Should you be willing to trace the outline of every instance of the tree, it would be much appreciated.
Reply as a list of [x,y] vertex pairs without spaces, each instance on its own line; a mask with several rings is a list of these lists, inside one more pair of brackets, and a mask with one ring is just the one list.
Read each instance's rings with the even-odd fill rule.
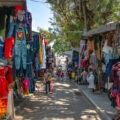
[[[54,40],[55,38],[56,37],[54,32],[52,32],[42,29],[39,28],[40,33],[45,36],[45,38],[48,43]],[[49,30],[50,30],[50,29],[49,28]]]
[[60,55],[63,56],[65,51],[66,51],[70,50],[70,46],[68,42],[64,40],[59,40],[61,39],[57,40],[56,40],[53,46],[54,51]]
[[[52,23],[50,24],[54,26],[53,32],[54,30],[56,34],[56,39],[58,43],[59,40],[63,40],[69,43],[70,47],[79,47],[80,39],[81,41],[81,36],[84,30],[88,30],[99,27],[101,25],[103,25],[110,21],[118,21],[120,17],[115,13],[119,11],[120,11],[120,4],[119,0],[47,0],[45,1],[51,5],[51,10],[52,10],[54,14],[54,18],[49,21]],[[58,49],[61,50],[62,53],[62,49]],[[63,47],[61,46],[60,46],[58,47]]]

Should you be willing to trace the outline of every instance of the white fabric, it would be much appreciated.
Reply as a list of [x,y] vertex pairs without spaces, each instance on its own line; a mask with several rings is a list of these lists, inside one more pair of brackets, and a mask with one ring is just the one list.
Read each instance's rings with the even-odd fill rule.
[[46,69],[46,53],[44,40],[43,38],[42,49],[42,57],[43,55],[42,59],[42,63],[41,68]]
[[87,76],[87,81],[89,84],[88,88],[89,88],[95,89],[94,78],[95,80],[93,73],[92,72],[88,74],[90,75]]
[[108,46],[108,40],[106,40],[102,51],[103,51],[103,52],[108,54],[110,51],[112,54],[113,50],[112,47]]

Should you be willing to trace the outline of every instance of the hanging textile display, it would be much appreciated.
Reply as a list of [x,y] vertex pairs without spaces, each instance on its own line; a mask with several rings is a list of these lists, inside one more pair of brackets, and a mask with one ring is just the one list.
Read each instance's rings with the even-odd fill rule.
[[45,40],[43,38],[42,45],[42,61],[41,68],[46,69],[46,55],[45,44]]
[[18,14],[19,13],[17,17],[17,22],[16,20],[17,23],[15,29],[16,27],[15,40],[15,66],[18,71],[20,68],[21,63],[22,61],[22,65],[23,69],[26,69],[27,55],[26,41],[25,32],[25,28],[24,19],[24,15],[23,17],[24,12],[20,11],[20,13],[18,10]]
[[40,34],[39,37],[39,46],[40,44],[39,52],[39,64],[42,64],[42,59],[43,61],[42,54],[42,49],[43,51],[42,46],[43,42],[43,38]]
[[94,40],[90,41],[91,40],[88,40],[87,45],[87,51],[86,55],[88,59],[89,57],[89,53],[92,49],[93,52],[95,52],[94,44]]

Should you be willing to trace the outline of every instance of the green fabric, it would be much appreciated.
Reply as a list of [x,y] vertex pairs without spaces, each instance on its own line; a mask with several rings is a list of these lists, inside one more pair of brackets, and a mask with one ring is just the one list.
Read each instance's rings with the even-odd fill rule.
[[[0,36],[4,37],[2,38],[5,39],[6,27],[3,28],[5,29],[0,30]],[[6,21],[5,24],[4,26],[6,26]]]

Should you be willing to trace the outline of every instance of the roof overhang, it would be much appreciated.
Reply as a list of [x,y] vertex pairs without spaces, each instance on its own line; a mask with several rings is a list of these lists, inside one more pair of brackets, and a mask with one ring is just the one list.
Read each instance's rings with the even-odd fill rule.
[[120,22],[116,22],[112,23],[109,23],[105,25],[100,26],[99,28],[95,29],[89,31],[82,35],[85,37],[87,37],[95,35],[102,33],[108,32],[116,30],[117,25],[120,23]]
[[26,1],[27,0],[0,0],[0,7],[13,7],[17,5],[25,5]]

